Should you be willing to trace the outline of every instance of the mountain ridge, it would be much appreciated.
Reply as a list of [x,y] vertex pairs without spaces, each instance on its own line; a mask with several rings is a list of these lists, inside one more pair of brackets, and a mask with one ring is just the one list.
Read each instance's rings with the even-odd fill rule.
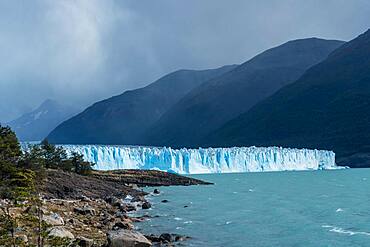
[[162,146],[170,146],[178,148],[185,147],[198,147],[202,142],[201,140],[210,132],[222,126],[221,125],[247,110],[256,103],[270,95],[281,87],[294,81],[302,75],[306,69],[325,58],[331,52],[345,42],[334,40],[326,40],[315,38],[308,38],[289,41],[279,46],[271,48],[261,53],[230,71],[214,79],[204,83],[190,92],[176,104],[167,111],[147,132],[145,143],[149,145]]
[[20,140],[25,141],[39,141],[44,139],[49,133],[53,129],[59,124],[66,119],[72,116],[78,112],[78,110],[70,106],[63,105],[55,101],[50,99],[46,99],[37,108],[30,112],[26,113],[15,119],[7,123],[16,133]]
[[193,88],[199,85],[205,81],[228,71],[237,65],[227,65],[216,69],[198,70],[179,70],[166,75],[146,86],[138,89],[125,91],[124,93],[112,97],[95,103],[76,116],[64,122],[53,130],[47,138],[51,143],[88,144],[122,144],[137,145],[141,144],[141,138],[142,132],[162,115],[168,108],[182,97]]
[[370,29],[368,31],[343,45],[329,55],[327,59],[309,69],[306,73],[294,83],[283,88],[273,95],[243,114],[227,123],[204,140],[204,146],[221,145],[226,146],[255,145],[259,146],[274,145],[286,147],[313,148],[333,150],[337,155],[339,164],[355,167],[369,165],[367,160],[370,156],[370,146],[366,140],[370,135],[370,119],[367,115],[370,110]]

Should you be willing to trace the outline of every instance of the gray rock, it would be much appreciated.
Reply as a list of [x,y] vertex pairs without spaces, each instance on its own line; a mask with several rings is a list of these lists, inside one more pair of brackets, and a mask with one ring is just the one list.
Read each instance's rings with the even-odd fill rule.
[[151,208],[151,204],[148,202],[144,202],[142,205],[142,209],[147,209]]
[[130,202],[134,202],[132,203],[137,202],[141,202],[145,201],[145,200],[144,196],[142,196],[138,195],[140,196],[136,196],[130,200],[132,201]]
[[84,202],[89,202],[92,200],[86,196],[82,195],[81,195],[77,198],[80,200]]
[[89,206],[85,206],[81,208],[74,208],[74,212],[84,215],[89,215],[87,214],[94,215],[95,215],[95,210],[91,207]]
[[17,235],[16,237],[16,241],[19,242],[26,243],[27,245],[28,241],[28,237],[26,235],[22,234],[23,235]]
[[156,194],[160,194],[160,191],[158,189],[154,189],[153,193]]
[[47,224],[53,226],[60,226],[64,225],[64,221],[62,217],[58,214],[57,213],[53,213],[49,215],[43,215],[42,220]]
[[114,231],[115,230],[120,229],[124,229],[128,230],[133,229],[133,225],[130,222],[126,221],[118,221],[120,222],[116,222],[113,226]]
[[111,247],[147,247],[152,246],[151,242],[143,235],[140,233],[135,231],[131,231],[123,229],[119,229],[121,230],[116,230],[108,232],[107,236],[108,240],[108,246]]
[[115,217],[117,218],[121,218],[125,216],[125,213],[124,213],[120,211],[119,211],[115,213]]
[[184,241],[191,238],[183,235],[167,233],[164,233],[159,236],[153,235],[155,234],[147,235],[146,236],[154,245],[163,246],[161,245],[168,246],[174,246],[170,243],[181,242],[179,241]]
[[80,237],[76,240],[78,241],[78,246],[85,247],[92,247],[94,243],[95,242],[91,239],[89,239],[84,237]]
[[24,232],[25,229],[21,227],[16,227],[15,229],[15,233],[20,233]]
[[54,227],[50,230],[48,235],[52,237],[68,238],[73,239],[74,239],[74,235],[69,231],[64,228],[65,227],[58,226],[56,227]]
[[120,204],[121,202],[122,201],[117,198],[118,197],[111,196],[108,197],[107,198],[106,196],[105,201],[113,206],[117,206],[117,208]]
[[137,184],[129,184],[127,185],[133,189],[138,190],[139,188]]
[[164,234],[161,234],[159,238],[163,241],[172,242],[173,240],[173,238],[171,234],[167,233],[162,233]]
[[134,205],[130,204],[126,204],[125,209],[126,212],[136,211],[136,207]]

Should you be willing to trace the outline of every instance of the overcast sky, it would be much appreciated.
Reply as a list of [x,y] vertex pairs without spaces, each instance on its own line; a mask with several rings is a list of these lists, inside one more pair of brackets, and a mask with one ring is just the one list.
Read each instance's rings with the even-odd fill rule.
[[0,121],[7,121],[35,107],[47,98],[55,99],[62,103],[81,107],[130,89],[141,87],[172,71],[183,68],[196,69],[212,68],[228,64],[241,63],[264,50],[292,39],[311,37],[319,37],[333,39],[349,40],[370,28],[370,1],[366,0],[189,0],[62,0],[0,0],[0,55],[2,62],[0,66]]

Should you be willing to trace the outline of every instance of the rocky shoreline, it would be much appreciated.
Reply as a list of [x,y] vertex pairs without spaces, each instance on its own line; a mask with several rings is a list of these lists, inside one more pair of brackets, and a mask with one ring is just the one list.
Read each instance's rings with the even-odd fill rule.
[[[101,172],[95,171],[89,176],[82,176],[77,174],[53,170],[47,170],[46,179],[39,184],[41,202],[42,221],[45,226],[46,238],[52,239],[54,244],[48,246],[108,246],[112,247],[125,246],[174,246],[176,242],[182,242],[189,237],[170,233],[164,233],[158,236],[152,235],[145,236],[134,229],[134,223],[146,220],[148,216],[134,217],[131,213],[140,210],[145,210],[151,208],[150,202],[146,200],[147,193],[139,188],[145,186],[197,185],[209,183],[194,179],[164,172],[135,170]],[[26,224],[20,226],[15,234],[21,246],[33,245],[37,241],[28,236],[27,232],[32,231]],[[30,210],[26,207],[16,207],[11,209],[11,214],[18,217]],[[153,194],[159,194],[160,190],[154,189]],[[8,201],[1,201],[2,205]]]

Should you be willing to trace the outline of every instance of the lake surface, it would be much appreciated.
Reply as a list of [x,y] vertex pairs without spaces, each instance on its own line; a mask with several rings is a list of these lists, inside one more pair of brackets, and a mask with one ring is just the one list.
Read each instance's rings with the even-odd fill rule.
[[[160,187],[161,195],[149,197],[154,205],[147,213],[152,216],[159,216],[137,225],[142,231],[159,234],[165,232],[176,233],[191,236],[191,240],[184,242],[185,246],[337,246],[370,246],[370,169],[349,169],[345,170],[298,172],[279,172],[257,173],[198,175],[193,177],[216,183],[210,186],[172,187]],[[165,198],[169,203],[161,203]]]

